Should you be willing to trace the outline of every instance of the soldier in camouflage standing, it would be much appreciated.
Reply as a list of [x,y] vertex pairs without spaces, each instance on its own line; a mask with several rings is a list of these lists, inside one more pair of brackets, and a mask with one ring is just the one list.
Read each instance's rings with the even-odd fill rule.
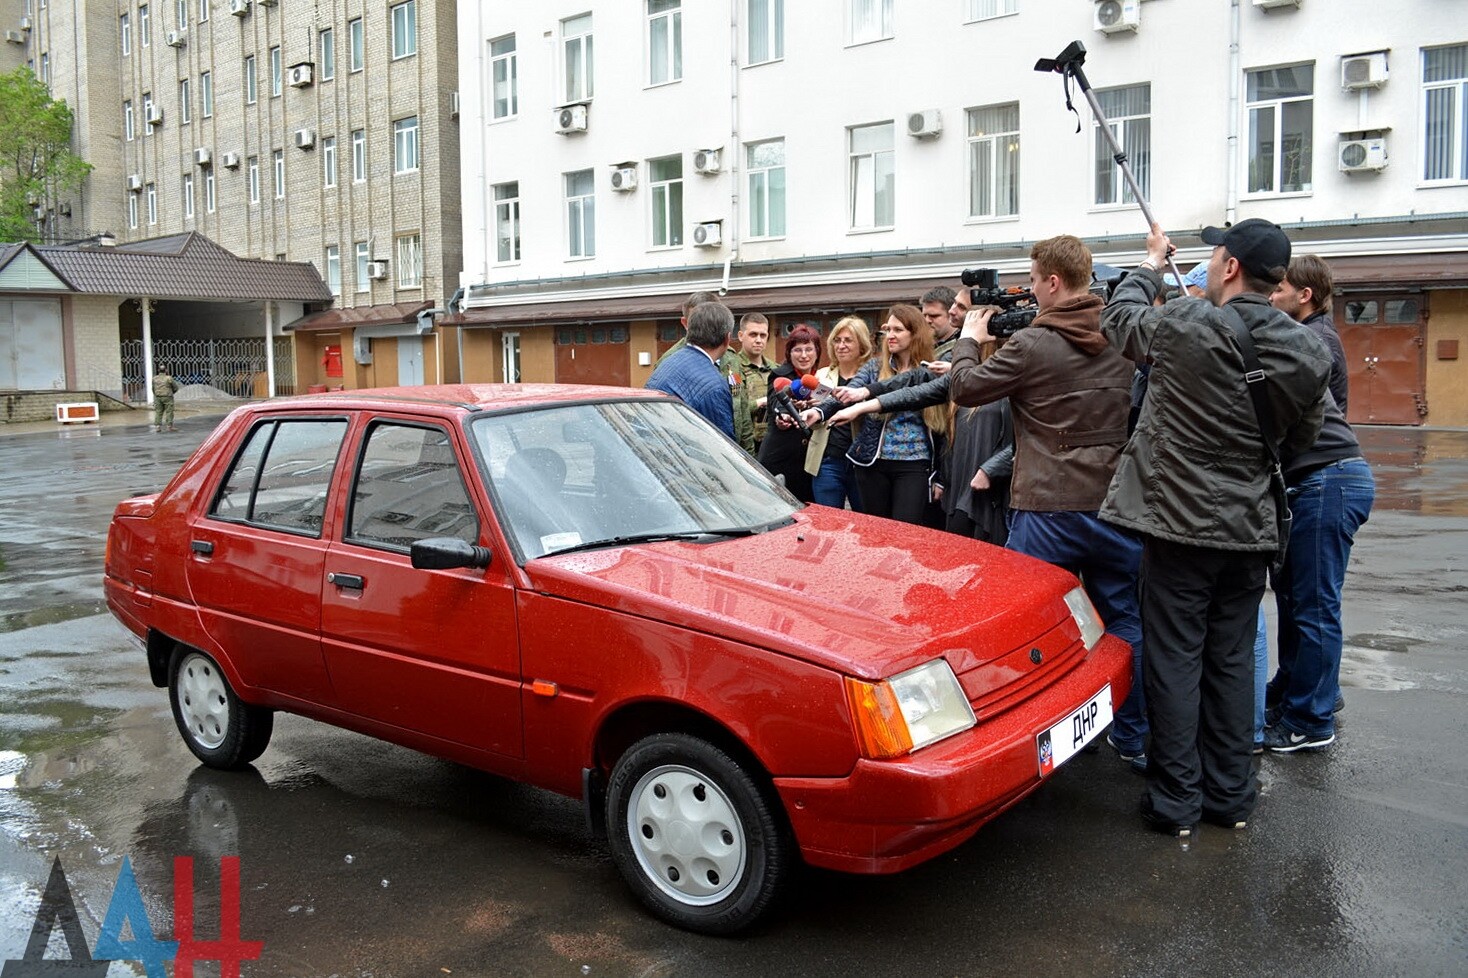
[[154,403],[153,428],[155,433],[160,433],[165,430],[175,433],[178,429],[174,426],[174,396],[181,386],[166,370],[160,363],[151,382]]
[[738,348],[731,347],[720,360],[719,367],[729,381],[734,402],[736,437],[742,447],[753,456],[757,456],[759,444],[763,440],[767,425],[765,408],[769,379],[774,367],[763,355],[769,336],[768,320],[762,313],[754,312],[741,317],[736,337]]

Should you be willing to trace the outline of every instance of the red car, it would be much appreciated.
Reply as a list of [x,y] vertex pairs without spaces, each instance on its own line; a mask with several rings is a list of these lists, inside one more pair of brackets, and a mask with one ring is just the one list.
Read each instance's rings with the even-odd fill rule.
[[407,388],[312,396],[246,406],[229,415],[161,493],[121,502],[109,530],[105,584],[109,608],[143,642],[153,683],[168,688],[176,723],[190,751],[210,767],[243,767],[266,750],[276,709],[300,714],[582,799],[629,885],[659,916],[694,931],[733,933],[768,910],[797,862],[857,873],[894,873],[951,849],[1029,792],[1107,725],[1130,684],[1130,647],[1104,631],[1073,575],[1021,555],[935,531],[796,501],[733,444],[680,402],[649,392],[577,386],[510,385]]

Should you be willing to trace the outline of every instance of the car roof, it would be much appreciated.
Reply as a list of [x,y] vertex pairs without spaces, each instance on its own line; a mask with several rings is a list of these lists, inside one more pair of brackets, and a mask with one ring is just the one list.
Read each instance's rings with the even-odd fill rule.
[[468,412],[518,410],[530,407],[593,401],[668,399],[661,392],[625,387],[567,384],[447,384],[359,389],[272,399],[255,407],[385,409],[401,409],[405,402]]

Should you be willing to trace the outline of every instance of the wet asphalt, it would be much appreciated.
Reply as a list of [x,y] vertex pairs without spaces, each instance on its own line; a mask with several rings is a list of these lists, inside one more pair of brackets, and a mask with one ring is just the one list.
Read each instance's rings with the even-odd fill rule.
[[[1142,782],[1107,750],[1078,756],[1040,790],[956,851],[896,877],[864,878],[807,871],[772,922],[740,939],[701,938],[664,926],[641,911],[583,825],[578,803],[293,716],[279,716],[272,745],[251,772],[226,774],[200,768],[175,734],[164,691],[151,687],[141,650],[104,610],[100,579],[106,525],[117,500],[161,487],[218,420],[196,415],[167,436],[109,417],[100,428],[0,433],[0,961],[22,956],[53,857],[62,860],[89,944],[94,946],[125,856],[160,937],[171,933],[173,856],[194,855],[199,935],[213,936],[219,917],[219,857],[240,857],[242,938],[264,943],[245,976],[762,976],[804,975],[1331,976],[1468,974],[1468,630],[1468,431],[1364,428],[1359,432],[1378,481],[1378,506],[1358,537],[1347,585],[1341,738],[1328,752],[1260,759],[1261,803],[1246,832],[1205,828],[1188,844],[1147,832],[1135,813]],[[115,963],[110,974],[143,973]]]

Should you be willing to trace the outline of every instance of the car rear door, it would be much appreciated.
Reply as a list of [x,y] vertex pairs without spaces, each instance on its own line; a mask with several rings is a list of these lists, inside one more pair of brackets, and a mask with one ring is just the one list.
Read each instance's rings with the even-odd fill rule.
[[356,435],[342,526],[328,550],[322,601],[322,640],[329,672],[342,708],[369,720],[516,759],[523,755],[518,634],[510,564],[497,552],[488,568],[414,569],[408,551],[416,540],[447,536],[485,547],[495,546],[486,530],[488,513],[456,430],[442,421],[404,416],[375,417]]
[[319,641],[320,601],[328,532],[335,519],[327,504],[348,424],[347,417],[287,416],[262,419],[247,430],[209,504],[190,516],[186,581],[205,630],[227,655],[246,684],[322,704],[330,704],[331,692]]

